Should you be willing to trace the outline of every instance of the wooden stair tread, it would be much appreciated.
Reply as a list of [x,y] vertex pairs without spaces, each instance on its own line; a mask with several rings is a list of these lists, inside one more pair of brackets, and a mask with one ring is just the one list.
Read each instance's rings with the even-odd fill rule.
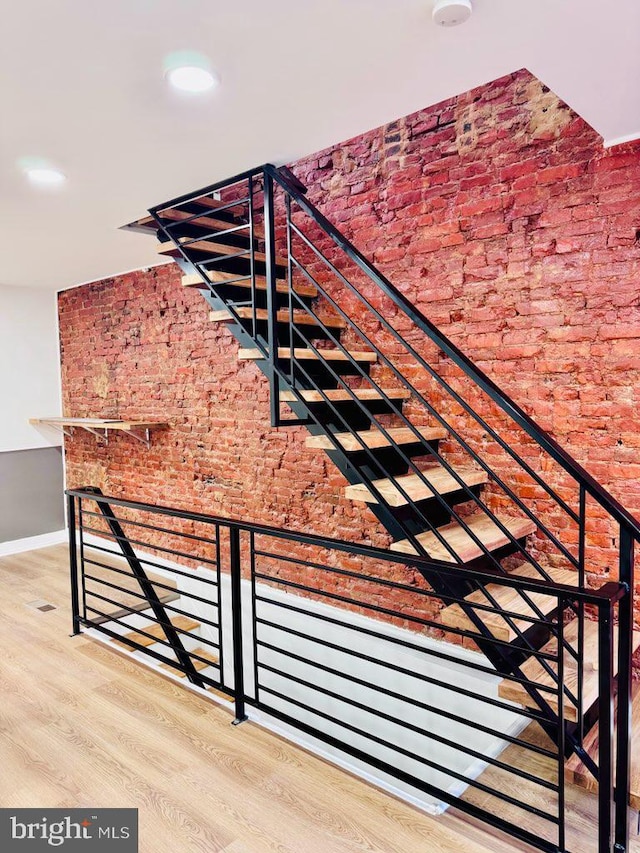
[[[583,707],[586,712],[598,698],[598,623],[590,620],[584,620],[584,626]],[[538,707],[521,684],[505,679],[499,685],[499,697],[529,707]],[[521,669],[524,676],[531,681],[555,689],[553,679],[537,658],[531,657],[521,665]],[[578,671],[577,662],[569,653],[565,652],[564,659],[564,679],[566,687],[576,697],[578,689]],[[577,652],[579,619],[574,619],[564,629],[564,638]],[[577,709],[567,696],[564,702],[566,720],[577,722]],[[541,695],[554,710],[558,710],[557,695],[542,691]],[[541,650],[553,655],[557,655],[557,640],[554,636]],[[614,674],[617,674],[617,661],[618,631],[614,628]],[[640,641],[640,632],[636,632],[633,639],[634,650]],[[547,661],[552,670],[557,671],[557,663]]]
[[[294,358],[299,360],[338,361],[348,362],[352,361],[374,363],[377,359],[377,354],[367,351],[351,351],[346,353],[341,350],[328,348],[315,351],[309,348],[294,348],[293,352]],[[266,358],[258,348],[239,348],[238,355],[238,360],[260,360]],[[285,359],[291,359],[291,348],[281,346],[278,350],[278,358]]]
[[[223,285],[228,282],[231,286],[251,290],[252,284],[250,279],[246,278],[241,281],[235,280],[243,277],[238,274],[219,271],[209,271],[205,273],[213,284]],[[199,274],[187,274],[182,277],[182,285],[186,287],[193,287],[206,289],[206,285]],[[305,283],[294,283],[293,289],[299,296],[314,297],[318,296],[316,287]],[[255,276],[255,290],[266,291],[267,283],[265,276]],[[288,282],[280,281],[276,285],[277,292],[287,294],[289,290]]]
[[[249,236],[249,224],[244,224],[244,228],[240,230],[243,223],[236,223],[215,218],[203,213],[194,219],[194,214],[173,208],[159,213],[160,219],[168,219],[177,222],[189,220],[188,224],[198,227],[206,227],[222,231],[233,228],[238,228],[235,234]],[[128,225],[129,228],[148,229],[155,233],[158,229],[158,225],[155,219],[149,215]],[[264,230],[259,226],[254,225],[253,231],[254,237],[260,239],[264,239]]]
[[222,211],[233,216],[245,216],[248,209],[248,203],[244,202],[229,207],[227,202],[215,199],[208,196],[204,196],[184,203],[215,211]]
[[[152,645],[159,640],[165,640],[165,635],[163,626],[158,623],[154,623],[148,627],[144,627],[145,634],[140,633],[137,631],[124,635],[125,638],[146,647]],[[200,623],[188,617],[179,615],[170,620],[173,626],[178,629],[191,632],[199,627]],[[131,650],[131,646],[124,642],[113,640],[115,644]],[[151,637],[145,635],[151,635]]]
[[[304,311],[294,311],[293,322],[294,325],[318,325],[317,319]],[[209,315],[209,319],[214,322],[232,322],[234,318],[228,309],[222,309],[218,310],[212,310]],[[320,319],[324,325],[330,328],[337,328],[341,329],[346,327],[346,323],[340,318],[328,318],[324,317]],[[239,307],[235,309],[236,314],[242,319],[253,320],[254,312],[251,307]],[[288,309],[282,309],[277,312],[277,321],[281,323],[289,323],[290,319],[290,313]],[[268,318],[268,311],[263,308],[257,308],[255,312],[256,319],[260,321],[266,321]]]
[[[396,507],[405,506],[408,502],[397,486],[400,485],[410,498],[414,501],[429,499],[434,497],[434,491],[424,483],[423,478],[427,480],[438,494],[445,494],[459,491],[462,487],[452,475],[443,467],[439,466],[422,471],[422,477],[415,474],[409,474],[390,479],[380,479],[372,482],[388,505]],[[378,504],[378,500],[364,483],[346,487],[345,495],[352,500]],[[485,472],[473,469],[461,468],[456,470],[456,474],[467,486],[472,487],[486,483],[488,479]]]
[[[499,610],[539,618],[516,589],[498,584],[488,584],[487,589],[494,599]],[[494,612],[477,608],[476,613],[495,638],[509,642],[517,637],[515,629],[505,621],[498,611]],[[442,623],[447,626],[478,633],[477,629],[458,604],[453,604],[443,609],[440,614]],[[529,593],[527,597],[545,614],[550,613],[557,605],[557,597],[539,592]],[[548,569],[548,573],[555,583],[576,586],[578,574],[572,571]],[[533,579],[542,579],[533,566],[526,564],[510,572],[511,576],[527,577]],[[494,607],[480,589],[465,597],[469,603]],[[515,625],[523,632],[534,624],[523,619],[511,618]]]
[[[226,244],[210,240],[194,240],[191,238],[178,238],[178,242],[184,245],[185,251],[196,251],[219,255],[238,256],[241,252],[248,260],[250,257],[250,249]],[[158,250],[159,254],[166,256],[170,256],[181,257],[180,250],[174,244]],[[253,257],[255,261],[266,262],[266,255],[262,252],[254,250]],[[286,260],[276,258],[276,266],[286,267],[287,263]]]
[[[456,521],[438,528],[439,532],[465,564],[484,555],[483,551],[462,526]],[[465,519],[465,523],[490,552],[509,544],[510,540],[488,515],[482,514]],[[431,530],[417,535],[417,539],[430,557],[434,559],[455,563],[451,554]],[[536,531],[536,525],[528,519],[495,515],[516,539],[521,539]],[[409,554],[418,554],[417,549],[406,539],[394,543],[390,546],[391,550]]]
[[[346,432],[334,434],[334,438],[343,449],[348,452],[357,452],[363,449],[362,444],[371,449],[375,449],[390,446],[390,442],[380,430],[376,429],[363,430],[354,434]],[[385,429],[391,439],[399,445],[419,443],[420,440],[410,428],[401,427]],[[311,436],[306,439],[306,447],[315,449],[334,450],[335,446],[331,439],[323,434],[316,436]],[[416,430],[425,441],[434,441],[446,438],[447,431],[438,427],[415,427]]]
[[[197,655],[202,658],[205,658],[207,662],[192,657],[191,660],[196,671],[201,671],[205,669],[209,666],[219,666],[219,658],[208,650],[199,647],[189,651],[189,655]],[[173,667],[169,664],[164,663],[159,665],[164,669],[181,678],[186,678],[186,673]]]
[[[634,683],[631,707],[632,711],[631,724],[629,804],[632,809],[640,810],[640,688]],[[598,782],[577,755],[573,754],[565,763],[564,771],[566,783],[575,785],[597,794]],[[583,743],[584,748],[588,754],[598,765],[599,751],[599,725],[597,722],[585,736]]]
[[[408,390],[382,388],[381,392],[372,388],[363,389],[353,389],[349,392],[342,389],[327,389],[322,392],[310,390],[300,390],[299,395],[307,402],[316,402],[321,403],[325,402],[323,395],[332,402],[353,402],[354,395],[360,401],[382,400],[382,393],[391,400],[405,400],[410,398],[411,394]],[[298,398],[292,391],[281,391],[280,396],[280,401],[285,403],[296,402]]]
[[[118,608],[111,610],[106,602],[101,602],[96,606],[107,614],[103,616],[93,615],[92,620],[99,624],[126,617],[133,611],[140,612],[150,609],[147,601],[140,598],[141,589],[138,581],[124,561],[100,552],[95,557],[105,564],[101,566],[92,563],[87,566],[87,573],[98,581],[87,580],[87,595],[94,589],[105,596],[111,594],[100,588],[100,580],[119,585],[122,589],[118,593]],[[153,584],[159,583],[172,588],[156,587],[156,593],[162,603],[168,603],[177,600],[180,596],[176,589],[175,581],[147,572],[148,580]],[[118,569],[125,574],[111,572],[110,567]]]

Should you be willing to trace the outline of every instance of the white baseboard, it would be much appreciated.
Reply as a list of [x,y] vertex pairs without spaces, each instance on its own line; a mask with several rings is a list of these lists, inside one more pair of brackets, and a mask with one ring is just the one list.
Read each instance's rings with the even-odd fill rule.
[[53,545],[62,543],[67,541],[67,531],[65,529],[12,541],[0,542],[0,557],[39,549]]

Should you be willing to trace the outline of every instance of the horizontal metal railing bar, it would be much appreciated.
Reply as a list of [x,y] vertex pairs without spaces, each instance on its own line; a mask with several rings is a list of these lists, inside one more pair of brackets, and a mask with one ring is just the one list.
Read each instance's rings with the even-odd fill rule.
[[[419,588],[406,584],[335,567],[272,552],[254,549],[256,555],[323,571],[330,574],[336,574],[379,585],[408,592],[421,597],[430,598],[447,603],[463,603],[477,609],[494,613],[498,612],[496,606],[479,603],[470,603],[465,599],[446,593],[437,593],[432,590]],[[509,617],[516,618],[553,629],[557,629],[557,624],[553,621],[544,617],[534,617],[500,608],[499,613]],[[280,578],[262,574],[260,577],[269,579],[276,583],[280,583]],[[500,585],[501,575],[496,575],[495,585]],[[551,660],[556,660],[556,656],[549,656]],[[554,597],[552,592],[548,597]]]
[[[222,230],[213,230],[204,234],[200,234],[194,237],[183,240],[178,238],[178,246],[187,248],[194,243],[208,240],[209,238],[236,232],[242,229],[246,229],[250,227],[250,223],[242,223],[228,229]],[[251,247],[247,247],[247,252],[251,251]],[[176,225],[183,224],[176,221]],[[230,255],[229,257],[234,257]]]
[[[252,275],[243,275],[230,280],[226,280],[221,282],[213,282],[207,279],[208,287],[215,293],[215,288],[222,286],[231,286],[239,282],[247,281],[252,279]],[[244,303],[233,303],[236,305],[252,305],[251,301]],[[206,270],[204,274],[206,277]],[[230,305],[226,306],[230,308]]]
[[[82,576],[87,580],[90,580],[104,585],[116,590],[127,594],[148,602],[149,600],[145,595],[94,576],[85,571]],[[203,603],[210,607],[218,609],[220,606],[217,602],[201,598],[201,597],[185,593],[178,589],[173,589],[169,587],[162,587],[178,594]],[[193,614],[179,609],[170,602],[163,603],[163,609],[173,611],[193,618]],[[219,624],[204,617],[197,618],[213,627],[220,628]],[[89,563],[103,567],[102,564],[85,559],[85,563]],[[155,582],[149,581],[156,587]]]
[[[380,660],[364,653],[340,646],[327,640],[290,628],[285,625],[279,625],[261,617],[256,617],[256,624],[263,625],[321,646],[377,665],[395,672],[400,672],[410,677],[428,684],[433,683],[428,676],[413,671],[394,662]],[[518,684],[548,693],[557,694],[558,690],[545,684],[540,684],[527,678],[521,678],[515,675],[503,676]],[[485,667],[479,666],[449,657],[449,661],[477,672],[484,672],[494,676],[494,678],[502,678],[502,675],[498,676],[495,669],[492,671]],[[425,652],[428,656],[441,658],[439,655],[429,655],[428,649],[419,649]],[[475,724],[467,722],[466,725],[476,726]],[[433,713],[440,713],[436,709]],[[386,639],[383,635],[380,639]],[[345,675],[345,679],[351,677]]]
[[[478,636],[482,640],[490,642],[497,649],[503,649],[507,651],[513,651],[513,646],[508,640],[500,640],[493,636],[489,637],[474,634],[461,628],[454,628],[432,620],[415,617],[398,611],[388,610],[378,605],[370,604],[353,599],[346,598],[337,594],[324,590],[312,589],[316,595],[333,600],[340,601],[344,604],[353,604],[365,610],[369,610],[389,616],[400,617],[410,622],[414,622],[427,628],[435,628],[449,635],[466,638]],[[540,721],[544,718],[530,712],[523,712],[519,710],[516,712]],[[526,679],[513,676],[514,680],[519,679],[522,684],[527,685]],[[493,704],[503,707],[502,703],[491,700]],[[495,671],[491,674],[495,675]]]
[[[96,494],[79,488],[65,490],[64,494],[97,502],[186,519],[214,524],[289,541],[312,545],[322,548],[365,556],[401,565],[423,568],[427,571],[447,572],[453,577],[466,579],[481,583],[495,582],[496,576],[485,572],[466,569],[443,562],[411,555],[401,555],[381,548],[313,534],[273,527],[268,525],[200,513]],[[580,589],[572,586],[509,575],[500,578],[500,584],[508,587],[556,595],[560,593],[596,606],[602,606],[603,602],[617,600],[627,594],[625,586],[609,581],[599,589]]]
[[[158,587],[171,593],[200,602],[208,606],[217,607],[219,606],[218,602],[211,599],[207,599],[192,593],[187,592],[175,587],[153,580],[147,578],[154,588]],[[95,580],[101,583],[107,584],[113,588],[125,593],[133,595],[148,600],[146,596],[130,589],[91,575],[85,570],[82,575],[87,579]],[[131,578],[136,578],[131,573],[118,569],[116,569],[101,562],[93,560],[85,556],[84,563],[106,569]]]
[[[136,555],[136,557],[141,564],[165,571],[169,571],[173,574],[190,579],[195,579],[202,583],[215,587],[219,586],[218,585],[217,579],[207,578],[198,576],[186,571],[172,567],[170,568],[165,565],[156,562]],[[95,550],[114,556],[122,560],[127,560],[121,553],[112,550],[99,545],[85,543],[84,548],[85,552]],[[106,568],[111,568],[105,565]]]
[[[250,256],[250,249],[246,249],[232,254],[213,254],[202,257],[198,257],[195,263],[198,266],[202,266],[206,264],[212,265],[221,263],[239,258]],[[186,244],[177,244],[176,247],[182,251],[185,259],[194,264],[194,261],[183,252],[190,247]],[[217,284],[224,284],[224,282],[220,282]]]
[[[154,640],[154,644],[158,643],[172,648],[171,644],[165,639],[157,638],[143,629],[145,628],[135,628],[122,621],[120,617],[114,617],[104,613],[100,613],[101,616],[106,618],[110,621],[127,628],[131,631]],[[221,649],[219,643],[203,637],[193,635],[192,633],[171,625],[176,632],[184,636],[188,636],[192,639],[196,639],[217,650]],[[118,606],[120,603],[98,593],[88,590],[87,594],[104,602]],[[146,617],[152,622],[166,627],[170,624],[150,617]],[[139,611],[130,611],[128,615],[139,615]],[[91,605],[87,605],[88,609],[98,612]],[[120,606],[120,610],[130,610],[130,608]],[[128,641],[127,638],[124,635],[118,638]],[[141,649],[146,649],[146,646],[142,646]],[[187,651],[187,655],[193,653]],[[198,657],[195,653],[193,656]]]
[[[483,761],[504,771],[556,792],[558,791],[558,786],[547,780],[543,780],[526,771],[517,769],[495,757],[489,756],[463,744],[422,728],[410,722],[341,694],[310,682],[259,661],[258,666],[287,678],[291,677],[315,690],[394,724],[402,728]],[[415,699],[409,699],[396,692],[377,684],[373,684],[357,677],[304,657],[261,640],[257,640],[258,646],[272,651],[348,681],[362,686],[382,695],[404,702],[412,707],[431,712],[433,707]]]
[[[369,345],[376,351],[378,355],[407,389],[418,398],[434,418],[455,437],[460,446],[490,475],[519,507],[577,568],[577,560],[538,517],[494,471],[489,465],[423,396],[398,368],[375,345],[370,339],[327,293],[312,275],[292,257],[291,259],[308,279],[318,288],[320,293],[331,303]],[[493,433],[492,429],[436,372],[419,354],[415,353],[415,357],[436,381],[445,387],[449,394],[473,416],[488,431]],[[314,245],[309,246],[329,265],[332,270],[360,299],[378,319],[398,335],[383,317],[323,255]],[[400,411],[395,412],[413,429],[413,424]],[[526,550],[518,546],[523,555],[533,563],[533,558]],[[515,452],[500,439],[513,457]],[[508,538],[514,539],[508,531],[502,531],[507,533]],[[544,570],[537,564],[538,569],[544,575]],[[410,346],[399,336],[406,347]],[[496,433],[493,437],[498,441],[499,437]],[[518,463],[524,465],[522,460]]]
[[[271,606],[292,611],[360,633],[383,640],[440,660],[475,671],[481,672],[496,677],[496,668],[458,658],[448,653],[429,648],[358,625],[346,622],[287,603],[268,598],[256,592],[255,600]],[[536,685],[528,679],[511,674],[501,675],[500,677],[518,683]],[[548,653],[537,650],[531,653],[531,657],[542,657],[553,662],[557,662],[558,658]],[[381,666],[399,668],[396,662],[390,663],[376,660]],[[417,679],[422,679],[421,674],[407,672]],[[360,654],[346,649],[342,650],[349,654]],[[326,641],[315,638],[314,642],[323,643]],[[290,630],[282,626],[277,626],[284,631]]]
[[[364,730],[345,721],[327,714],[297,699],[281,694],[273,688],[260,683],[260,689],[274,694],[278,693],[279,697],[328,720],[333,723],[407,757],[434,770],[441,772],[488,794],[546,819],[547,813],[522,802],[479,781],[440,764],[422,755],[417,754],[399,745],[394,744],[379,736]],[[260,662],[261,668],[332,698],[354,707],[358,707],[376,716],[398,724],[402,728],[412,728],[409,724],[400,722],[389,715],[377,713],[362,705],[325,688],[320,687],[294,675],[282,672]],[[428,733],[417,730],[416,733],[429,737]],[[557,818],[551,817],[552,822],[557,822]]]
[[[421,682],[438,686],[438,680],[407,669],[397,664],[375,659],[345,647],[339,647],[340,651],[356,657],[361,657],[389,669],[393,669],[409,676]],[[495,730],[476,721],[472,721],[444,709],[425,705],[426,708],[435,714],[442,717],[490,735],[495,735]],[[501,733],[500,738],[525,749],[552,759],[557,759],[557,753],[537,745],[508,734]],[[430,650],[398,639],[368,631],[366,633],[381,639],[389,640],[405,647],[429,654]],[[272,623],[259,617],[255,620],[259,623],[285,630],[283,626]],[[448,655],[443,655],[444,659],[459,664],[467,665],[465,661]],[[478,670],[497,677],[495,670],[479,666]],[[329,620],[345,627],[351,627],[336,620]],[[436,657],[441,657],[439,653],[432,653]],[[470,665],[470,669],[476,669],[475,665]],[[458,693],[458,687],[451,688]],[[478,693],[478,698],[483,699],[482,695]],[[316,615],[309,611],[307,615]]]
[[[192,224],[195,220],[203,218],[215,216],[217,212],[225,208],[216,208],[209,211],[201,211],[195,214],[190,215],[188,218],[163,222],[163,227],[165,231]],[[250,222],[237,224],[229,223],[231,227],[224,229],[218,229],[210,231],[200,235],[195,239],[206,239],[211,236],[219,236],[233,233],[250,228]],[[236,202],[236,204],[248,202],[248,198],[243,202]],[[209,226],[197,226],[195,227],[205,228]]]
[[[513,647],[509,641],[499,640],[487,632],[487,636],[447,626],[446,628],[440,623],[411,615],[404,612],[392,611],[383,607],[354,599],[314,587],[310,587],[291,581],[264,575],[254,570],[253,577],[311,593],[326,598],[355,606],[378,613],[404,619],[424,627],[432,627],[440,630],[444,630],[448,633],[464,637],[477,637],[482,640],[489,640],[496,650],[504,649],[511,651]],[[557,683],[558,679],[557,674],[542,658],[538,658],[540,664],[544,666],[550,677]],[[537,695],[538,703],[543,711],[550,714],[553,710],[546,702],[543,696]],[[529,693],[526,682],[523,678],[523,684]],[[529,644],[534,653],[538,650]],[[482,605],[475,605],[476,609],[481,609]],[[520,672],[519,667],[516,672]]]
[[[498,816],[460,798],[382,760],[309,724],[305,723],[265,702],[261,701],[248,700],[249,703],[262,710],[284,723],[295,727],[307,734],[354,757],[399,780],[425,793],[433,796],[490,825],[547,853],[559,853],[557,846]],[[282,695],[283,700],[302,707],[299,703],[289,697]],[[278,692],[263,687],[262,689],[277,696]],[[308,710],[322,717],[322,713],[310,708]],[[558,818],[550,816],[550,821],[557,824]]]
[[93,528],[87,525],[83,525],[83,531],[100,535],[104,538],[111,539],[115,541],[126,541],[132,544],[137,545],[170,554],[174,556],[180,556],[195,561],[212,565],[217,566],[216,561],[199,556],[194,557],[193,555],[174,549],[167,548],[162,546],[124,536],[117,535]]
[[260,175],[264,170],[264,166],[259,166],[247,170],[229,178],[227,178],[193,192],[182,195],[148,209],[151,214],[190,202],[196,202],[200,198],[211,194],[219,190]]
[[[217,543],[216,538],[203,537],[192,533],[177,531],[170,528],[166,528],[129,519],[120,518],[117,519],[121,525],[131,525],[184,538],[209,544],[216,545]],[[83,515],[87,515],[104,519],[104,516],[100,513],[83,508]]]
[[[201,577],[187,571],[167,566],[145,558],[136,556],[136,557],[141,564],[163,571],[168,571],[180,577],[184,577],[214,587],[218,587],[218,579]],[[85,543],[84,548],[85,552],[90,551],[97,551],[111,555],[126,561],[122,554],[99,545]],[[104,564],[106,568],[110,569],[115,567]],[[211,569],[206,570],[211,572]]]
[[451,341],[444,335],[384,276],[376,269],[354,245],[291,183],[271,164],[266,164],[262,167],[330,237],[401,310],[483,390],[517,423],[570,474],[619,522],[625,525],[636,540],[640,540],[640,523],[532,418],[485,374]]
[[[106,634],[113,639],[124,642],[132,647],[135,651],[139,651],[158,660],[163,663],[167,664],[180,671],[185,672],[178,661],[167,657],[154,650],[127,639],[103,625],[81,617],[79,621],[87,627],[101,632]],[[234,695],[233,690],[225,686],[221,681],[217,681],[199,671],[198,675],[201,679],[230,696]],[[87,608],[100,617],[107,615],[92,607]],[[192,657],[198,657],[191,653],[187,652]],[[215,664],[208,663],[208,665],[214,667]]]
[[[444,593],[439,593],[432,596],[440,600],[467,605],[475,611],[487,612],[528,622],[536,626],[540,625],[551,628],[555,627],[554,623],[506,610],[479,603],[472,602]],[[260,572],[255,572],[255,578],[276,584],[298,589],[305,592],[309,592],[329,597],[334,597],[333,593],[286,579],[265,574]],[[442,624],[409,615],[405,612],[388,610],[381,607],[380,611],[388,615],[409,619],[423,625],[433,627],[437,625],[442,629]],[[378,606],[370,605],[364,602],[339,596],[335,596],[339,600],[367,608],[378,610]],[[470,630],[463,632],[464,636],[481,636]]]

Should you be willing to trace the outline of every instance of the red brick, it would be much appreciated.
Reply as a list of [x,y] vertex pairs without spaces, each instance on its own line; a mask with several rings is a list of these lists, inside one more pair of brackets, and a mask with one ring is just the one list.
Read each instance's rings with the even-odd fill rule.
[[[309,189],[309,198],[383,268],[390,280],[516,401],[547,428],[636,515],[640,515],[637,457],[640,441],[640,321],[638,299],[640,272],[640,143],[605,151],[597,134],[564,106],[557,108],[568,121],[559,135],[538,136],[530,131],[537,104],[526,100],[532,81],[527,72],[520,72],[304,159],[291,166]],[[67,414],[167,419],[172,428],[154,435],[150,450],[117,436],[106,447],[79,433],[67,442],[66,466],[70,486],[93,482],[114,493],[386,545],[390,539],[367,508],[343,499],[344,479],[324,456],[306,450],[303,429],[270,429],[267,385],[254,364],[237,364],[237,347],[227,330],[210,325],[201,295],[181,288],[178,270],[170,264],[66,291],[59,296],[64,404]],[[536,469],[576,497],[554,465],[390,304],[371,283],[362,292],[457,387]],[[409,359],[406,373],[441,413],[546,520],[572,535],[544,494],[524,478],[468,416]],[[591,528],[589,561],[600,571],[615,561],[609,533],[598,517]],[[389,354],[399,351],[335,281],[330,288]],[[459,120],[472,103],[479,116],[473,146],[458,145]],[[451,439],[446,444],[448,458],[462,463],[468,460]],[[537,546],[551,564],[560,558],[540,539]],[[504,498],[491,486],[496,505]],[[414,400],[407,410],[419,412]]]

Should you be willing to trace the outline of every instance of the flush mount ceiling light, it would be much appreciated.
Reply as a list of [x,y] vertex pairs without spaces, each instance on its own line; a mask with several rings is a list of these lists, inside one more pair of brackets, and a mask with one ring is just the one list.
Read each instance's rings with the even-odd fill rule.
[[65,183],[66,177],[62,171],[44,159],[28,157],[18,161],[19,166],[31,184],[45,188],[54,188],[59,187]]
[[219,83],[218,78],[212,70],[208,59],[201,54],[191,51],[182,51],[168,55],[165,59],[164,66],[165,76],[171,87],[181,92],[191,94],[201,94],[211,90]]
[[432,16],[435,23],[440,26],[447,27],[452,27],[463,23],[469,19],[472,13],[472,5],[471,0],[436,0],[433,10]]

